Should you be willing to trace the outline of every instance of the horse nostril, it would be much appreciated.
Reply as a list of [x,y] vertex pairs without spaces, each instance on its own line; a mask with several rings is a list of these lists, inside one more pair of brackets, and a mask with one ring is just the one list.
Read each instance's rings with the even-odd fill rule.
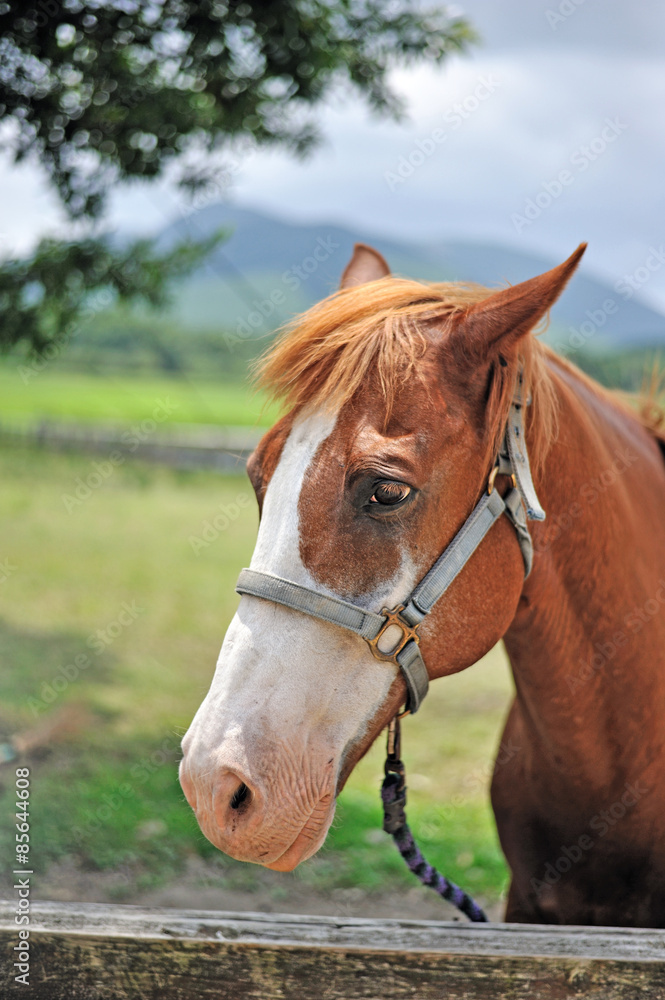
[[232,796],[230,804],[232,809],[237,810],[249,797],[251,793],[246,784],[241,783]]

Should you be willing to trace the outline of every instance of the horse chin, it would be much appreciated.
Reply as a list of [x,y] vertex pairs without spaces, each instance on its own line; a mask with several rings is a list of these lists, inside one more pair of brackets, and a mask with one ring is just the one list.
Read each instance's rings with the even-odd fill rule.
[[294,870],[298,865],[312,857],[319,849],[325,839],[325,834],[313,844],[301,834],[287,850],[278,858],[272,862],[266,863],[262,866],[271,870],[281,872],[289,872]]
[[263,862],[263,867],[280,872],[289,872],[295,869],[298,865],[312,857],[321,847],[325,840],[333,819],[335,808],[335,800],[333,799],[331,808],[318,832],[310,830],[310,821],[308,821],[289,848],[277,858],[270,862]]

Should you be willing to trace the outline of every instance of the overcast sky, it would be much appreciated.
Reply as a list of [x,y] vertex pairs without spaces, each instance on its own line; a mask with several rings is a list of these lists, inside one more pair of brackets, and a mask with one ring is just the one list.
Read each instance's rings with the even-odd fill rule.
[[[459,5],[484,39],[468,57],[455,57],[440,71],[417,69],[395,75],[396,88],[408,98],[409,122],[399,125],[374,120],[358,103],[327,107],[320,120],[327,140],[304,164],[278,153],[251,154],[235,177],[232,199],[295,220],[341,222],[361,230],[413,240],[485,239],[563,259],[582,239],[590,242],[586,267],[613,282],[637,272],[643,298],[665,311],[665,4],[656,0],[630,4],[623,0],[469,0]],[[17,252],[28,247],[39,233],[56,230],[63,219],[37,170],[0,164],[2,191],[1,249]],[[181,211],[180,197],[165,185],[128,190],[113,196],[110,217],[114,226],[145,231],[157,230]]]

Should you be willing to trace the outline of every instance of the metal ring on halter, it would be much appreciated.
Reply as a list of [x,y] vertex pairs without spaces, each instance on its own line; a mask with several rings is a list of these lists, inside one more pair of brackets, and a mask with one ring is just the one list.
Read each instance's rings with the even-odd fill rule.
[[[487,494],[491,495],[495,486],[495,482],[496,478],[499,473],[500,466],[498,462],[491,471],[488,479],[487,488]],[[510,476],[513,488],[517,487],[516,478],[514,472]]]
[[[420,623],[412,626],[400,615],[405,608],[405,604],[400,604],[391,610],[386,607],[382,608],[381,615],[385,618],[385,622],[376,636],[366,641],[373,655],[380,661],[391,662],[399,667],[398,655],[409,641],[413,640],[416,644],[420,644],[420,638],[417,633]],[[401,630],[402,634],[389,652],[383,652],[378,645],[388,628],[395,626]]]

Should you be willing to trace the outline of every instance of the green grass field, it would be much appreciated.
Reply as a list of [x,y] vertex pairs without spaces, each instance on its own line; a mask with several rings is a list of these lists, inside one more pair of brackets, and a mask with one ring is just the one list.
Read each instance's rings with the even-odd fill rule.
[[45,418],[62,418],[90,421],[130,422],[149,417],[160,400],[169,400],[172,410],[169,422],[231,425],[270,426],[275,420],[276,408],[266,407],[264,398],[259,394],[254,394],[248,386],[233,382],[192,380],[185,378],[113,376],[108,377],[62,372],[56,367],[33,373],[26,365],[9,364],[6,360],[0,367],[0,420],[24,421]]
[[[233,588],[239,567],[248,564],[258,522],[253,500],[244,508],[236,502],[252,492],[246,479],[203,473],[183,473],[125,462],[88,496],[69,513],[61,497],[90,472],[92,458],[9,448],[0,453],[0,567],[0,739],[49,725],[65,708],[72,710],[71,729],[49,748],[30,752],[32,864],[43,873],[51,862],[69,859],[91,871],[127,869],[133,886],[152,885],[174,877],[191,855],[220,856],[203,838],[177,784],[178,741],[208,689],[222,637],[238,601]],[[499,897],[507,873],[498,846],[487,795],[491,765],[510,688],[504,655],[498,648],[468,672],[437,682],[420,715],[405,722],[405,753],[409,770],[409,817],[426,854],[449,875],[488,902]],[[334,827],[322,852],[294,875],[318,887],[414,885],[389,838],[382,833],[378,791],[382,769],[382,744],[361,761],[342,795]],[[13,855],[13,764],[1,769],[0,851],[5,859]],[[239,512],[215,541],[195,555],[190,541],[219,510],[220,503]],[[251,887],[256,868],[229,861],[224,875]]]

